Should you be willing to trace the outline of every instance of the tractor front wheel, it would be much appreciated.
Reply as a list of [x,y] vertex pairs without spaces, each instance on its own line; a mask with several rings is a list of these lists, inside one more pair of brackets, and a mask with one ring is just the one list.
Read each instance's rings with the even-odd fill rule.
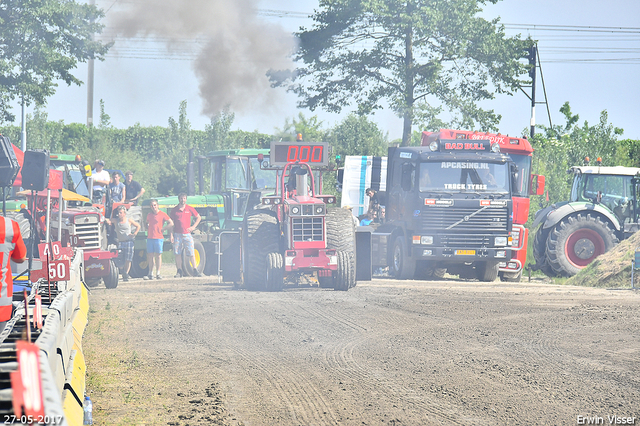
[[113,289],[117,287],[119,280],[119,270],[114,261],[110,260],[109,264],[110,268],[109,274],[103,278],[106,289]]
[[194,249],[195,265],[192,264],[191,258],[186,255],[186,251],[183,251],[182,256],[182,262],[184,269],[188,275],[197,277],[198,273],[202,274],[206,264],[207,259],[205,249],[200,241],[194,241]]
[[352,254],[348,252],[338,251],[337,253],[338,266],[337,264],[338,269],[334,273],[333,281],[334,285],[334,290],[342,291],[346,291],[350,288],[355,286],[355,262]]

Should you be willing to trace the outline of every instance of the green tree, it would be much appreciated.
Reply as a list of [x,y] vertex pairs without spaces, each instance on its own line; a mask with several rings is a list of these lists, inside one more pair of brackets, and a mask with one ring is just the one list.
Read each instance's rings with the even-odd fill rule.
[[300,48],[295,58],[304,64],[293,78],[290,89],[302,97],[299,106],[313,109],[320,107],[336,113],[353,102],[357,103],[359,113],[366,114],[382,107],[385,100],[404,121],[402,145],[409,145],[414,117],[435,124],[440,105],[445,106],[453,117],[452,123],[465,128],[474,128],[476,124],[483,130],[494,130],[501,117],[492,110],[484,110],[477,105],[481,101],[493,99],[496,93],[514,93],[524,82],[517,77],[527,71],[527,66],[520,62],[533,42],[515,37],[507,38],[498,19],[488,21],[478,16],[482,10],[479,6],[496,0],[321,0],[319,8],[313,16],[315,27],[298,32]]
[[206,150],[208,151],[221,149],[225,147],[229,147],[229,133],[235,117],[235,113],[231,112],[229,107],[227,105],[221,112],[211,119],[211,123],[205,126],[205,131],[207,139],[207,143]]
[[95,22],[105,14],[97,7],[70,0],[13,0],[3,1],[0,7],[0,122],[12,121],[16,118],[10,111],[10,103],[17,98],[23,98],[26,105],[34,104],[43,105],[48,97],[54,94],[57,80],[62,80],[69,85],[74,84],[80,85],[81,81],[70,73],[80,63],[93,58],[103,60],[110,46],[93,40],[93,34],[102,32],[103,25]]
[[285,119],[284,128],[276,130],[275,139],[277,140],[290,141],[295,141],[298,134],[302,134],[303,140],[317,142],[322,141],[325,132],[322,129],[323,122],[319,120],[317,114],[307,119],[301,111],[297,118]]
[[343,158],[347,155],[356,155],[387,156],[387,136],[380,130],[376,124],[365,117],[351,114],[333,128],[328,131],[325,139],[333,148],[334,155],[339,155]]
[[[598,124],[592,126],[586,121],[580,126],[579,121],[579,116],[571,111],[570,105],[567,101],[560,109],[566,120],[566,124],[549,127],[540,126],[544,132],[535,136],[531,141],[535,150],[533,168],[534,172],[546,176],[546,188],[548,193],[536,199],[543,204],[568,200],[570,193],[573,176],[565,172],[571,167],[585,165],[585,158],[589,157],[592,163],[600,156],[604,165],[617,165],[621,145],[616,138],[624,131],[608,123],[608,114],[606,110],[601,112]],[[545,200],[548,194],[549,201]]]

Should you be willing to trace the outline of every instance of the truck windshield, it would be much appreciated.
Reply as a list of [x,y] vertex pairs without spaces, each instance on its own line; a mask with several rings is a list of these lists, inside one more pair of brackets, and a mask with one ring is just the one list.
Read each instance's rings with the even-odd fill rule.
[[419,177],[419,191],[440,191],[444,192],[461,191],[491,193],[509,193],[509,169],[507,163],[496,163],[464,161],[466,162],[425,162],[420,164]]

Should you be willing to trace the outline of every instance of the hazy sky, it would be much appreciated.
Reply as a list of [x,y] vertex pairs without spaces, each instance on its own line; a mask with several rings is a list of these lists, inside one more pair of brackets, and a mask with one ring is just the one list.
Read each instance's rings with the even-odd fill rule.
[[[194,129],[204,129],[212,114],[226,104],[231,104],[236,116],[233,129],[270,133],[284,125],[285,119],[298,116],[297,97],[282,90],[270,89],[264,77],[264,69],[290,67],[286,56],[293,48],[292,33],[302,26],[311,27],[312,21],[305,17],[318,7],[318,0],[96,0],[96,4],[107,12],[107,27],[101,37],[117,42],[104,62],[95,61],[94,123],[99,121],[99,100],[103,99],[113,126],[123,128],[139,123],[144,126],[157,125],[166,126],[169,117],[177,118],[179,103],[185,99],[188,104],[188,117]],[[640,139],[640,23],[640,2],[632,0],[536,0],[504,0],[495,5],[487,4],[484,16],[490,18],[500,16],[508,35],[521,34],[539,40],[539,52],[553,124],[564,123],[558,109],[568,100],[574,113],[580,114],[580,123],[596,124],[602,110],[608,110],[610,122],[625,130],[623,138]],[[50,98],[46,109],[50,119],[86,123],[87,111],[87,85],[68,87],[61,82],[57,94]],[[531,113],[530,101],[522,92],[510,96],[504,95],[485,105],[503,116],[500,126],[501,133],[518,134],[528,127]],[[402,122],[389,111],[381,111],[371,118],[393,139],[401,137]],[[329,127],[340,121],[342,116],[318,111],[302,111],[306,116],[316,115]],[[546,106],[537,105],[537,123],[548,125]],[[87,64],[81,64],[75,75],[84,81],[87,76]],[[538,80],[537,101],[545,101],[541,81]]]

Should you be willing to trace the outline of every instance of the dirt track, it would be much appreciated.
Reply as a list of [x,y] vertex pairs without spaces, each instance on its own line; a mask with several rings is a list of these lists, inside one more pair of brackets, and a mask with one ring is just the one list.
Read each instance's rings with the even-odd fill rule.
[[393,281],[376,279],[345,292],[306,287],[288,288],[280,293],[249,292],[216,283],[211,277],[198,279],[122,282],[116,290],[92,289],[89,324],[83,339],[88,368],[88,388],[93,400],[96,424],[222,425],[488,425],[579,424],[579,416],[600,417],[608,424],[607,416],[636,417],[635,424],[640,424],[640,296],[637,292],[524,283],[514,284],[453,281]]

